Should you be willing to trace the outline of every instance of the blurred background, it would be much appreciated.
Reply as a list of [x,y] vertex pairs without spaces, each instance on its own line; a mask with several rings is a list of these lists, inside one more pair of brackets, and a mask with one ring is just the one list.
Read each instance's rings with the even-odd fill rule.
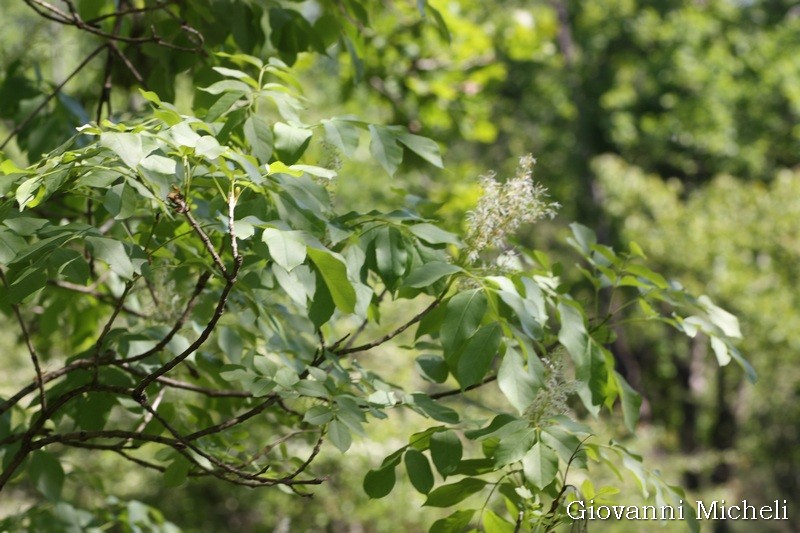
[[[423,20],[411,0],[387,0],[374,12],[359,59],[334,45],[326,56],[301,53],[296,57],[312,117],[353,114],[366,120],[397,124],[438,141],[444,150],[446,170],[438,171],[411,159],[392,181],[372,164],[344,159],[334,191],[341,209],[392,207],[412,201],[458,230],[480,195],[479,176],[495,170],[500,178],[512,175],[520,156],[530,153],[538,160],[534,176],[562,206],[557,218],[520,233],[519,242],[573,262],[563,244],[567,224],[576,220],[595,229],[603,242],[622,247],[634,240],[644,251],[651,267],[739,316],[744,338],[740,347],[760,376],[757,385],[749,385],[738,367],[717,368],[702,339],[694,343],[664,330],[630,329],[615,341],[613,351],[626,378],[645,398],[638,438],[629,444],[669,480],[686,488],[690,499],[746,500],[758,505],[786,499],[793,521],[758,524],[760,530],[792,531],[800,522],[800,271],[800,5],[784,0],[596,1],[432,0],[448,28]],[[168,520],[186,531],[423,531],[440,513],[419,507],[423,500],[405,481],[387,500],[367,500],[361,489],[362,476],[425,421],[400,414],[375,428],[345,456],[326,448],[324,467],[331,480],[308,501],[273,490],[249,490],[201,482],[167,489],[148,473],[128,468],[108,491],[122,502],[135,499],[158,507]],[[43,19],[22,2],[4,2],[0,8],[5,24],[0,40],[0,139],[4,139],[58,82],[67,77],[94,45],[78,32]],[[94,116],[102,61],[73,78],[50,106],[4,147],[5,154],[21,164],[56,146]],[[142,59],[154,90],[184,111],[208,107],[207,97],[193,88],[206,85],[210,70],[161,60],[156,53]],[[74,500],[96,506],[103,472],[116,471],[116,458],[90,454],[74,457],[85,477],[70,488]],[[120,118],[143,107],[132,80],[115,86],[111,106]],[[249,31],[263,56],[271,53],[267,20],[255,20],[243,28],[231,21],[230,34]],[[22,487],[0,501],[0,518],[29,505],[33,498]],[[423,387],[409,358],[394,360],[396,380]],[[21,354],[18,339],[0,324],[2,353],[11,359]],[[318,3],[290,3],[311,21],[318,15]],[[750,531],[748,522],[715,524],[715,531]],[[0,393],[9,393],[19,381],[9,374],[0,383]],[[635,481],[625,480],[622,488],[636,501]],[[20,355],[20,376],[27,376],[24,357]],[[316,147],[320,159],[328,156],[324,147]]]

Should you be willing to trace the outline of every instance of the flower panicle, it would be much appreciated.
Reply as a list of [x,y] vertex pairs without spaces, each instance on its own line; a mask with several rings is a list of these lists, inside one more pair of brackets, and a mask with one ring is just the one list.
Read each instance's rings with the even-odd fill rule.
[[537,161],[529,154],[520,158],[519,164],[514,177],[504,182],[498,181],[494,172],[479,178],[484,192],[475,209],[467,214],[468,230],[466,240],[468,247],[468,261],[475,262],[483,250],[493,247],[498,248],[503,247],[507,238],[511,235],[524,223],[532,223],[544,218],[553,218],[560,206],[557,202],[549,202],[546,188],[532,180],[533,168]]

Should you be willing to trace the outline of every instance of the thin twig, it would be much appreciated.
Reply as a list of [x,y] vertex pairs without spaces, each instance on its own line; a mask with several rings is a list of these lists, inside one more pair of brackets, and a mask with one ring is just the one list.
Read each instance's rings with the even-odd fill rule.
[[456,389],[430,394],[428,398],[434,399],[438,399],[450,396],[458,395],[475,389],[492,382],[496,381],[499,377],[497,375],[493,375],[485,378],[480,382],[469,386],[463,389]]
[[111,328],[116,318],[119,314],[126,298],[135,283],[136,277],[132,280],[127,282],[116,306],[115,306],[111,315],[105,324],[95,344],[94,357],[94,380],[97,380],[99,365],[103,343]]
[[189,441],[193,441],[202,437],[223,431],[231,427],[238,425],[247,420],[259,414],[278,401],[278,396],[269,396],[266,400],[242,414],[222,422],[187,435],[186,438]]
[[[156,379],[157,382],[165,385],[168,387],[180,389],[198,393],[210,397],[217,397],[221,398],[225,397],[234,398],[249,398],[253,397],[252,392],[235,390],[213,389],[199,386],[189,383],[162,376]],[[118,366],[129,373],[141,377],[145,377],[149,374],[146,371],[135,368],[125,363],[118,363]]]
[[[34,368],[36,375],[36,383],[39,389],[41,408],[42,412],[46,410],[46,398],[39,359],[31,338],[30,334],[17,304],[12,304],[11,306],[19,325]],[[7,291],[10,287],[4,272],[0,268],[0,278]]]
[[187,357],[193,353],[208,339],[225,310],[227,299],[237,279],[236,277],[242,263],[240,256],[235,262],[230,276],[220,295],[217,305],[213,314],[206,326],[196,340],[182,352],[143,379],[135,389],[136,396],[141,395],[144,390],[147,386],[158,378],[171,370],[184,361]]
[[[63,376],[75,370],[82,369],[86,369],[92,367],[95,362],[91,359],[79,359],[57,370],[43,374],[39,383],[45,384],[53,380]],[[2,415],[19,402],[23,398],[37,389],[40,384],[34,383],[23,388],[14,395],[0,405],[0,415]]]
[[[356,340],[365,330],[369,323],[369,319],[364,319],[354,333],[348,333],[334,343],[330,348],[330,350],[335,351],[347,339],[347,343],[344,345],[344,349],[348,349],[352,347]],[[384,288],[384,289],[378,296],[377,301],[378,305],[389,291],[389,288]]]
[[[70,15],[42,0],[23,0],[41,16],[64,25],[69,25],[110,41],[114,41],[137,45],[152,43],[167,48],[182,51],[207,54],[201,47],[188,47],[177,45],[163,40],[155,31],[155,27],[151,26],[152,35],[148,37],[129,37],[106,32],[97,27],[90,24],[83,20],[75,13]],[[183,23],[181,28],[186,32],[194,35],[200,32]],[[118,20],[122,20],[121,16]]]
[[172,328],[162,339],[157,345],[143,353],[123,360],[128,363],[141,360],[161,351],[172,339],[182,327],[196,304],[198,295],[204,290],[211,273],[206,271],[199,277],[194,289],[187,302],[182,313],[178,318]]
[[211,255],[214,262],[220,270],[225,278],[230,280],[230,276],[219,254],[211,242],[209,238],[200,225],[192,215],[190,211],[190,206],[180,191],[174,190],[169,193],[167,197],[174,210],[179,214],[183,214],[193,229],[198,234],[206,249]]
[[366,344],[354,347],[341,349],[334,352],[337,356],[342,356],[358,352],[366,351],[381,345],[402,333],[411,326],[417,323],[426,315],[438,306],[447,291],[445,291],[432,302],[426,308],[400,327],[378,339]]
[[96,26],[98,23],[113,17],[123,17],[134,14],[139,14],[147,12],[163,10],[171,4],[178,3],[174,0],[167,2],[156,2],[156,4],[152,6],[140,8],[131,8],[119,10],[114,12],[96,17],[85,21],[85,23],[92,26]]
[[306,470],[311,463],[316,457],[319,453],[324,439],[325,432],[322,431],[310,455],[294,472],[282,479],[284,480],[289,480],[293,479]]
[[147,83],[142,75],[129,59],[122,52],[119,48],[116,43],[110,41],[109,45],[110,49],[117,55],[129,71],[134,77],[140,85],[144,90],[149,90]]
[[1,151],[12,138],[25,128],[28,124],[61,90],[75,75],[79,72],[96,56],[108,45],[103,44],[90,53],[60,84],[56,86],[53,90],[45,99],[42,103],[33,110],[18,124],[14,128],[9,134],[0,146]]

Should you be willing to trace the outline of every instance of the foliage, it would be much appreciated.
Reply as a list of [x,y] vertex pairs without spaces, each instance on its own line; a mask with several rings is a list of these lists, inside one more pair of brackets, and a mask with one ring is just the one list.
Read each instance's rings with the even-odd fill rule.
[[[739,477],[769,493],[792,493],[796,483],[784,472],[795,471],[798,459],[787,432],[797,418],[795,397],[798,378],[794,365],[776,363],[797,352],[799,340],[792,326],[798,305],[796,292],[789,289],[796,279],[798,206],[796,201],[798,182],[796,172],[782,171],[768,184],[738,182],[729,176],[720,176],[704,187],[686,194],[678,182],[666,183],[610,156],[598,160],[595,165],[607,198],[607,209],[619,222],[623,236],[647,243],[650,261],[674,273],[691,289],[701,287],[743,319],[744,339],[742,343],[761,379],[771,384],[769,390],[758,388],[742,391],[734,380],[718,381],[707,389],[691,391],[697,402],[709,401],[718,412],[728,404],[738,415],[739,428],[729,428],[729,432],[742,435],[738,447],[747,453],[748,461],[736,461]],[[720,422],[714,420],[710,427],[701,427],[699,438],[713,443]],[[654,380],[648,386],[653,391],[664,388]],[[734,444],[728,441],[721,444],[726,449]],[[762,435],[757,441],[748,435]],[[772,475],[766,478],[761,471],[767,471]],[[639,349],[643,339],[632,348]],[[674,242],[683,242],[678,249]]]
[[[365,61],[380,47],[380,6],[369,2],[320,2],[313,17],[287,4],[264,11],[257,3],[243,1],[122,3],[116,12],[104,2],[66,2],[67,9],[29,0],[36,13],[100,41],[68,77],[72,78],[103,52],[109,60],[99,79],[89,76],[71,102],[61,84],[31,84],[21,64],[7,68],[5,90],[16,95],[2,112],[16,121],[10,135],[27,157],[1,161],[2,311],[18,329],[34,374],[0,405],[1,488],[30,487],[51,504],[7,519],[8,527],[67,529],[46,517],[53,513],[84,528],[119,526],[172,528],[157,512],[135,502],[110,501],[91,512],[76,509],[72,484],[91,474],[69,459],[80,449],[114,454],[138,467],[156,471],[169,488],[206,477],[249,487],[269,486],[304,496],[326,480],[314,470],[324,445],[348,454],[367,423],[400,409],[415,412],[430,421],[363,476],[363,489],[370,498],[383,498],[394,490],[399,466],[429,507],[448,508],[449,516],[430,525],[432,531],[455,531],[479,523],[485,530],[548,529],[567,520],[563,508],[572,499],[608,497],[614,489],[573,484],[571,473],[597,463],[616,471],[621,463],[660,504],[683,496],[619,442],[599,442],[578,418],[619,410],[629,433],[635,430],[641,400],[620,372],[610,347],[630,320],[666,325],[690,338],[707,337],[721,366],[733,359],[754,376],[734,344],[740,334],[737,320],[705,296],[697,298],[644,265],[638,245],[622,253],[598,242],[593,230],[575,223],[568,241],[582,264],[568,271],[542,251],[519,247],[509,260],[510,231],[553,211],[540,186],[532,184],[530,156],[506,184],[488,179],[467,240],[443,228],[434,214],[406,204],[390,211],[337,209],[328,190],[339,180],[367,180],[359,155],[367,150],[377,166],[392,176],[409,160],[443,167],[439,145],[411,128],[368,122],[350,115],[318,119],[301,93],[306,83],[292,67],[304,52],[345,54],[356,80],[369,76]],[[422,391],[402,386],[379,365],[363,365],[355,354],[388,353],[390,346],[411,360],[428,383]],[[414,10],[399,6],[395,12],[423,31],[447,38],[449,15],[422,1]],[[172,104],[176,72],[192,67],[197,90],[191,112]],[[450,399],[497,387],[503,400],[479,402],[478,412]],[[382,327],[382,317],[405,300],[416,310],[393,328]],[[356,160],[353,175],[320,158],[321,147]],[[112,93],[146,105],[111,114]],[[75,118],[80,132],[53,150]],[[358,341],[372,326],[385,329],[371,341]],[[104,495],[112,489],[102,479],[93,489]],[[476,70],[490,79],[498,73],[485,65]],[[89,122],[86,108],[97,105],[96,121]],[[151,90],[128,93],[134,84]]]

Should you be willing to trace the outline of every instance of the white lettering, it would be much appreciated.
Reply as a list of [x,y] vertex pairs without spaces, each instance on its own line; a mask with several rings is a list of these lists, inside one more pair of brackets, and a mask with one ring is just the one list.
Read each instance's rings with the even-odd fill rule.
[[[567,506],[566,511],[569,517],[574,520],[583,520],[585,515],[585,507],[582,501],[577,500],[572,502]],[[573,512],[573,504],[580,508],[576,515]]]
[[629,520],[639,520],[639,507],[635,507],[631,506],[633,507],[629,507],[626,513],[625,518]]
[[696,501],[697,509],[697,519],[700,520],[704,519],[707,520],[711,519],[716,520],[717,506],[717,502],[715,501],[713,502],[707,512],[705,505],[703,501],[698,500]]

